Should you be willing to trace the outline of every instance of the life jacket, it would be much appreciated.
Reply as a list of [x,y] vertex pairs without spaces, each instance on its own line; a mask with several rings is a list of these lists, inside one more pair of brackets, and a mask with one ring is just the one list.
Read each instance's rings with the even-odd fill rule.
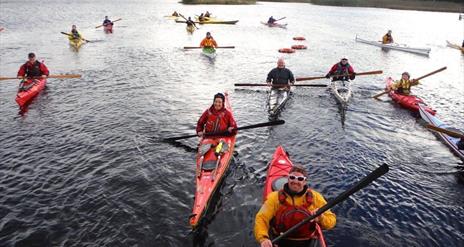
[[400,80],[397,85],[398,85],[397,89],[396,91],[401,94],[408,95],[411,93],[410,88],[411,88],[411,84],[410,80],[406,80],[400,79]]
[[214,114],[211,109],[208,109],[208,117],[204,129],[206,133],[217,132],[223,131],[227,130],[228,124],[225,115],[227,114],[226,113],[225,109],[220,110],[219,114]]
[[29,64],[31,63],[27,62],[24,64],[25,68],[25,73],[27,76],[28,77],[37,77],[42,75],[42,72],[40,68],[41,63],[39,61],[35,61],[35,63],[31,65]]
[[393,42],[393,39],[391,35],[385,34],[382,39],[382,43],[384,44],[388,44]]
[[[280,205],[271,223],[275,234],[279,235],[284,232],[285,232],[293,226],[299,223],[306,218],[312,215],[308,208],[312,204],[313,200],[311,189],[307,189],[304,196],[306,197],[305,203],[300,206],[296,206],[289,203],[286,199],[288,195],[282,189],[278,193],[278,197]],[[316,237],[316,223],[312,222],[308,222],[303,225],[288,235],[287,238],[292,239],[307,240]]]
[[214,47],[214,43],[215,43],[213,38],[207,39],[209,38],[205,38],[202,43],[204,45],[202,46],[209,47]]
[[340,63],[338,63],[337,68],[335,72],[336,75],[349,74],[349,70],[348,70],[350,66],[349,64],[346,64],[346,66],[344,66]]

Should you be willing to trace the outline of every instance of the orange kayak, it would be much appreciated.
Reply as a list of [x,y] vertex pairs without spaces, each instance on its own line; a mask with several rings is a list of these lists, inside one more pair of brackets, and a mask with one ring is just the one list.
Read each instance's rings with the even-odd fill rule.
[[[235,135],[233,136],[229,136],[217,138],[203,138],[200,142],[196,159],[196,172],[195,176],[196,184],[195,196],[193,208],[190,217],[190,224],[194,229],[199,225],[200,221],[206,212],[213,196],[220,185],[227,171],[233,156],[233,152],[236,139]],[[225,95],[225,108],[232,112],[227,92]]]
[[[287,177],[293,165],[289,158],[287,153],[282,146],[278,146],[269,165],[266,179],[264,188],[263,199],[263,203],[266,199],[268,194],[274,191],[279,191],[277,190],[283,189],[283,187],[287,182]],[[326,245],[322,231],[320,227],[316,223],[316,237],[315,241],[319,244],[314,246],[326,247]]]
[[28,89],[26,90],[18,90],[17,96],[16,97],[16,101],[19,106],[22,107],[26,105],[29,102],[35,97],[45,88],[47,80],[45,78],[43,79],[27,79],[27,80],[24,85],[28,87]]

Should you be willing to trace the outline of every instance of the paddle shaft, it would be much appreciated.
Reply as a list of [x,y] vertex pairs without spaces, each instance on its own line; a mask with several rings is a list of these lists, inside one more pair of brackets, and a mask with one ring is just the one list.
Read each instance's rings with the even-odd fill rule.
[[[377,71],[362,72],[354,74],[357,76],[362,75],[370,75],[377,74],[381,74],[384,72],[381,70],[375,70]],[[307,77],[297,78],[294,80],[298,81],[311,80],[322,79],[326,78],[325,76],[321,76],[319,77]],[[349,76],[353,74],[344,74],[342,75],[332,75],[331,77]]]
[[[425,75],[412,80],[413,81],[417,81],[425,78],[442,71],[446,69],[448,67],[444,66],[446,67],[443,67],[439,69],[429,73]],[[379,97],[390,92],[392,90],[388,90],[373,96],[371,97],[377,99]]]
[[[45,78],[55,78],[59,79],[72,78],[80,78],[81,76],[82,75],[74,74],[70,74],[66,75],[67,74],[63,75],[50,75]],[[19,79],[21,78],[13,77],[0,77],[0,80],[8,80]],[[39,79],[43,77],[41,77],[32,77],[32,79]]]
[[[234,46],[219,46],[214,48],[218,49],[216,48],[229,49],[233,49],[236,47]],[[204,47],[190,47],[186,46],[186,47],[183,48],[185,49],[201,49]]]
[[[112,23],[122,20],[122,18],[119,18],[119,19],[112,21]],[[104,24],[97,26],[94,28],[99,28],[105,25],[102,25]]]
[[427,124],[426,127],[434,131],[442,133],[452,137],[459,138],[464,138],[464,134],[457,132],[442,128],[434,126],[435,125]]
[[287,17],[283,17],[274,21],[275,22],[285,19]]
[[318,210],[315,214],[308,217],[299,223],[295,225],[285,232],[279,235],[279,236],[272,240],[272,243],[275,243],[281,239],[286,237],[292,232],[311,220],[313,220],[334,206],[343,201],[353,194],[362,189],[381,176],[388,172],[389,168],[387,164],[383,164],[383,165],[379,167],[369,174],[356,184],[349,189],[344,192],[331,201],[330,201]]
[[[251,125],[235,128],[234,130],[242,130],[256,128],[269,126],[280,125],[285,123],[285,121],[283,120],[276,120],[278,121],[274,121],[262,123]],[[203,137],[204,136],[206,137],[215,136],[223,136],[232,134],[228,131],[221,131],[223,132],[218,132],[204,133]],[[197,134],[194,134],[190,135],[168,138],[162,139],[165,141],[173,141],[177,140],[186,139],[198,136]]]
[[325,84],[296,84],[284,85],[262,84],[254,84],[240,83],[236,83],[238,84],[234,84],[234,86],[263,86],[280,87],[286,87],[290,86],[303,87],[327,87],[327,85]]

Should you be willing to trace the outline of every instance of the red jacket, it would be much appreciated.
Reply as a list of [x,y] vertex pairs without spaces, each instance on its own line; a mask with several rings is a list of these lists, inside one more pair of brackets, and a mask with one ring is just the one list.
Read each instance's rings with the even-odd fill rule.
[[[214,132],[219,132],[226,131],[230,127],[237,128],[236,122],[232,115],[232,113],[223,107],[222,109],[218,111],[212,106],[204,112],[198,121],[196,129],[196,133],[203,131],[207,133]],[[235,134],[236,130],[231,133]]]
[[49,71],[47,67],[46,67],[44,63],[41,63],[37,61],[36,62],[32,64],[29,62],[27,62],[21,66],[17,74],[17,76],[24,77],[24,76],[31,77],[37,77],[43,75],[49,76]]
[[353,74],[354,72],[354,71],[353,67],[349,64],[347,63],[344,67],[340,62],[333,65],[329,72],[331,75],[346,74]]

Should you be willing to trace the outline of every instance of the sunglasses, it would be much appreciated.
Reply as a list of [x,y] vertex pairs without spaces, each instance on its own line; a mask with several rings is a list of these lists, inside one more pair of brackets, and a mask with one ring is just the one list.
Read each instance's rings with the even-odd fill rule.
[[297,179],[298,181],[302,181],[306,180],[306,177],[302,176],[295,176],[291,175],[288,177],[290,180],[293,180]]

